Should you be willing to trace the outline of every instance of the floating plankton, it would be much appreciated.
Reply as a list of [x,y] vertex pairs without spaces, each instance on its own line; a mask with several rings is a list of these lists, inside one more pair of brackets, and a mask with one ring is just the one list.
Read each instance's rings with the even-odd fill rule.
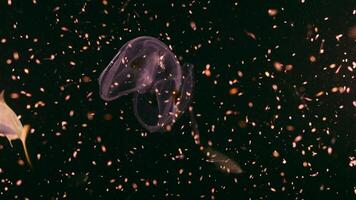
[[33,167],[32,166],[28,153],[26,145],[26,141],[27,135],[30,129],[30,126],[28,125],[23,126],[22,124],[13,110],[6,104],[4,96],[4,89],[0,94],[0,136],[2,136],[6,137],[9,141],[11,146],[12,146],[12,142],[11,141],[19,139],[21,140],[24,151],[27,161],[31,167]]

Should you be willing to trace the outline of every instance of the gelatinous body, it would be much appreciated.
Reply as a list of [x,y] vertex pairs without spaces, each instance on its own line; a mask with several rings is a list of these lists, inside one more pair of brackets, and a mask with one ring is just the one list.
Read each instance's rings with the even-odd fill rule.
[[176,57],[166,45],[157,39],[152,37],[143,36],[131,40],[122,46],[117,54],[101,74],[99,80],[99,90],[101,98],[106,101],[112,101],[124,95],[133,94],[133,103],[135,115],[142,126],[144,126],[149,132],[163,131],[173,124],[179,116],[188,106],[193,86],[193,82],[192,65],[188,65],[181,66]]

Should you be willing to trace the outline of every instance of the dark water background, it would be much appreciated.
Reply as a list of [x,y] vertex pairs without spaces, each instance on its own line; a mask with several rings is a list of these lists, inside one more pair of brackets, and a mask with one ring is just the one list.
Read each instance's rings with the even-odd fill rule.
[[[355,68],[351,71],[347,69],[355,61],[356,52],[355,39],[347,35],[351,28],[356,25],[356,2],[351,0],[289,1],[139,1],[101,1],[37,1],[37,5],[30,1],[13,0],[11,5],[0,3],[0,39],[7,39],[0,46],[0,87],[6,90],[6,100],[25,124],[30,124],[33,129],[27,140],[28,147],[33,163],[33,169],[18,164],[18,160],[25,158],[19,141],[11,148],[6,139],[1,138],[0,163],[0,199],[238,199],[354,199],[356,188],[355,167],[350,166],[351,158],[356,156],[355,147]],[[153,36],[172,46],[174,52],[183,63],[192,63],[195,67],[194,109],[199,115],[197,119],[203,143],[211,142],[213,148],[229,156],[241,165],[244,173],[235,175],[221,172],[213,164],[205,162],[205,158],[191,137],[188,114],[182,116],[171,132],[147,134],[134,118],[130,95],[107,104],[99,98],[97,78],[119,49],[126,41],[141,35]],[[277,71],[274,67],[275,62],[293,65],[293,69],[287,72]],[[332,87],[350,87],[350,93],[331,93]],[[184,159],[171,160],[178,154],[180,148],[184,154]],[[235,86],[242,95],[232,95],[228,92]],[[211,77],[201,74],[209,63]],[[268,9],[278,9],[277,16],[269,16]],[[294,147],[292,143],[299,134],[303,139]],[[11,92],[21,94],[19,99],[10,99]],[[318,53],[323,39],[325,53]],[[34,108],[38,101],[44,102],[45,106]],[[236,115],[225,115],[228,110],[236,111]],[[324,96],[314,97],[319,91],[324,91]],[[307,104],[306,108],[298,109],[299,104]],[[18,52],[19,59],[13,59],[14,52]],[[311,167],[304,167],[302,162],[309,162]],[[272,89],[273,84],[278,85],[278,92]],[[310,56],[315,56],[316,62],[310,62]],[[93,119],[88,119],[88,113],[94,113]],[[196,31],[190,26],[193,21],[196,25]],[[338,65],[342,66],[339,73],[335,72]],[[239,80],[231,86],[229,80]],[[340,40],[335,39],[338,34],[343,34]],[[337,67],[332,69],[328,66],[334,63]],[[279,153],[279,157],[273,156],[274,151]],[[305,96],[313,100],[306,102]],[[330,146],[332,153],[326,151]]]

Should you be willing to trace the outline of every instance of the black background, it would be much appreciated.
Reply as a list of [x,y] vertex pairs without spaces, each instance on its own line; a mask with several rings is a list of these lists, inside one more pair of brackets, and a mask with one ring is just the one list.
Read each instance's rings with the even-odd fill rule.
[[[0,199],[9,199],[213,199],[354,199],[356,188],[355,169],[349,165],[351,157],[355,155],[355,70],[348,70],[356,56],[355,39],[348,37],[348,30],[356,25],[355,10],[356,4],[354,0],[286,1],[162,1],[108,1],[107,5],[100,1],[37,1],[36,5],[30,1],[13,0],[11,5],[0,3],[0,39],[6,39],[5,43],[0,43],[0,88],[6,90],[6,101],[21,118],[22,124],[30,124],[33,129],[27,140],[28,149],[33,163],[33,168],[18,164],[18,160],[24,158],[20,142],[16,142],[12,149],[5,138],[1,138],[0,165]],[[125,42],[142,34],[158,38],[171,47],[182,63],[194,64],[195,83],[193,104],[201,134],[202,143],[212,142],[212,148],[225,154],[240,164],[245,173],[239,175],[223,173],[210,163],[205,162],[205,158],[192,138],[189,115],[184,113],[171,132],[163,133],[147,133],[138,123],[133,114],[130,95],[107,104],[99,98],[97,79],[102,71]],[[275,62],[294,65],[291,71],[277,71],[274,67]],[[332,87],[350,87],[350,93],[331,93]],[[211,72],[210,78],[201,73],[209,63]],[[171,160],[179,153],[179,147],[184,153],[184,159]],[[240,95],[229,95],[229,89],[237,87]],[[293,148],[292,143],[299,134],[303,139]],[[268,9],[278,9],[277,16],[269,16]],[[19,99],[10,99],[11,92],[21,94]],[[45,106],[34,108],[37,101],[45,102]],[[236,115],[225,116],[227,110],[236,111]],[[323,39],[325,53],[318,53]],[[13,60],[13,52],[19,52],[19,60]],[[96,114],[91,121],[87,116],[88,112]],[[324,91],[324,96],[314,97],[319,91]],[[279,151],[280,157],[273,157],[273,151]],[[312,167],[304,167],[302,162],[309,162]],[[315,56],[316,62],[310,62],[309,56]],[[298,109],[299,104],[306,104],[305,109]],[[91,81],[84,82],[82,77],[90,77]],[[191,22],[195,22],[197,29],[192,29]],[[277,92],[271,88],[274,84],[278,86]],[[332,69],[328,67],[334,63],[338,67]],[[239,80],[231,86],[229,80]],[[338,34],[343,34],[340,40],[335,39]],[[291,126],[295,127],[291,132],[286,129]],[[328,147],[333,149],[330,155],[327,151]],[[243,73],[243,77],[238,77],[238,71]],[[104,120],[110,114],[112,120]],[[74,159],[73,151],[79,151]],[[29,75],[24,72],[25,68],[29,69]],[[339,73],[334,72],[341,65]],[[212,124],[216,130],[211,131]],[[306,102],[305,97],[312,99]]]

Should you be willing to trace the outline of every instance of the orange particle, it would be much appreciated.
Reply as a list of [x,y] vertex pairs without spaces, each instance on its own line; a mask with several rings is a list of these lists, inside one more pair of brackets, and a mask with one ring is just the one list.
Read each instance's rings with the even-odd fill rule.
[[330,147],[328,147],[327,150],[328,154],[331,155],[333,151],[334,150]]
[[246,35],[255,40],[256,40],[256,37],[254,33],[249,32],[245,31]]
[[41,107],[44,107],[46,104],[42,101],[38,101],[37,103],[36,101],[35,108]]
[[212,76],[211,75],[211,71],[209,69],[205,69],[203,73],[208,77]]
[[107,149],[106,146],[102,145],[101,147],[101,151],[105,153],[106,151],[107,153]]
[[285,70],[288,71],[292,70],[293,69],[293,65],[289,64],[288,63],[285,67]]
[[88,120],[93,120],[95,115],[95,113],[93,112],[88,112],[87,115]]
[[231,88],[229,92],[231,94],[229,95],[234,95],[238,93],[238,89],[236,88]]
[[275,150],[274,150],[272,154],[274,158],[275,156],[276,158],[280,156],[279,152]]
[[138,187],[139,186],[135,183],[133,183],[132,186],[133,189],[137,189]]
[[19,53],[17,52],[13,52],[13,56],[14,60],[19,60]]
[[314,96],[318,97],[323,95],[324,93],[324,91],[321,91],[319,92]]
[[302,136],[300,135],[298,135],[294,140],[294,142],[298,142],[302,140]]
[[167,125],[165,128],[167,132],[170,132],[172,130],[172,126],[171,125]]
[[290,125],[289,125],[285,128],[289,131],[294,131],[295,130],[294,126]]
[[190,24],[191,28],[195,31],[197,28],[196,24],[193,20]]
[[348,37],[352,39],[356,39],[356,26],[354,26],[350,28],[348,32]]
[[339,88],[337,87],[333,87],[331,90],[331,92],[335,93],[336,92],[337,92]]
[[268,12],[269,16],[276,16],[278,14],[278,10],[276,9],[268,9]]
[[90,82],[91,80],[92,79],[88,76],[83,76],[82,79],[83,82],[86,83]]
[[68,28],[63,26],[62,28],[61,26],[61,30],[67,32],[68,30]]
[[18,165],[23,166],[24,166],[25,162],[24,164],[24,161],[21,159],[18,160]]
[[22,180],[21,179],[16,181],[16,185],[19,186],[22,184]]
[[274,66],[277,71],[281,71],[283,66],[283,64],[279,62],[274,62]]
[[17,93],[11,93],[10,96],[12,99],[17,99],[21,96]]
[[210,64],[208,64],[205,66],[205,70],[203,71],[203,75],[204,74],[208,77],[212,76],[211,75],[210,66],[211,68]]
[[74,61],[70,61],[69,63],[71,66],[75,66],[76,64]]
[[298,109],[302,110],[305,106],[304,104],[300,104],[298,107]]
[[239,121],[238,124],[240,128],[245,128],[247,125],[245,121]]
[[311,62],[315,62],[316,61],[316,57],[312,55],[312,56],[309,57],[309,61]]
[[67,101],[71,98],[71,95],[67,95],[65,98],[66,102]]
[[112,115],[108,113],[109,114],[105,114],[104,116],[104,120],[110,121],[111,119],[112,121],[113,116]]

